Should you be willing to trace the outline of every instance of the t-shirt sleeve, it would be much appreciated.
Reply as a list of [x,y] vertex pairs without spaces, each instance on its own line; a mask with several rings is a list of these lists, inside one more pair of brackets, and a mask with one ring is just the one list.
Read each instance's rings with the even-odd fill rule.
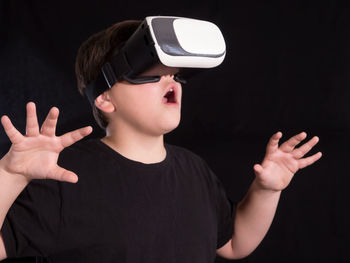
[[219,249],[229,241],[232,237],[234,229],[233,228],[236,209],[236,203],[231,200],[227,195],[226,190],[223,184],[220,180],[210,168],[208,164],[202,159],[205,168],[208,172],[213,189],[214,200],[216,209],[217,223],[217,241],[216,248]]
[[5,219],[1,230],[3,237],[6,251],[9,258],[15,257],[38,256],[45,256],[53,252],[59,231],[61,203],[59,182],[51,180],[33,180],[22,192],[10,208]]
[[216,210],[217,226],[217,236],[216,249],[220,248],[228,242],[232,237],[234,230],[234,221],[236,210],[237,203],[232,201],[228,196],[225,188],[223,184],[220,180],[212,170],[206,161],[199,156],[195,154],[191,157],[196,159],[201,168],[203,173],[208,177],[209,186],[214,205]]
[[236,209],[236,205],[227,195],[224,187],[221,181],[214,175],[216,184],[216,202],[218,230],[217,237],[217,244],[216,248],[218,249],[227,243],[232,237],[234,229],[233,228],[234,220]]

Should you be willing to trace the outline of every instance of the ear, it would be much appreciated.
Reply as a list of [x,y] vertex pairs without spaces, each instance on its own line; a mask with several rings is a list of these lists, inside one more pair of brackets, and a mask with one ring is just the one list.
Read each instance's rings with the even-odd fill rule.
[[114,111],[116,109],[114,105],[110,99],[109,93],[106,90],[105,92],[98,96],[95,100],[95,106],[102,111],[106,113],[110,113]]

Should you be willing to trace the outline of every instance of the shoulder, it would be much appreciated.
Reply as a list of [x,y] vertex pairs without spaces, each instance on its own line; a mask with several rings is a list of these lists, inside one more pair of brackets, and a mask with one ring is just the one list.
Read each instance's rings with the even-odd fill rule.
[[99,139],[95,138],[87,139],[79,141],[70,146],[66,148],[60,153],[58,163],[67,166],[75,166],[80,163],[86,165],[93,163],[99,159],[102,159],[100,155],[103,155],[104,150],[100,143]]
[[99,154],[105,150],[101,145],[102,143],[99,138],[91,138],[87,139],[84,139],[75,143],[72,145],[64,149],[61,153],[61,155],[70,156],[77,155],[81,157],[85,156],[83,155],[95,156]]
[[67,152],[72,152],[76,151],[80,152],[91,151],[99,144],[99,139],[97,138],[91,138],[87,139],[84,139],[79,141],[68,147],[63,150]]

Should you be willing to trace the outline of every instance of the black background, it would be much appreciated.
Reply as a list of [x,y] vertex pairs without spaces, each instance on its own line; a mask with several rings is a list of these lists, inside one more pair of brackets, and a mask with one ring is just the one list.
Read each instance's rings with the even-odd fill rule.
[[[34,101],[37,105],[39,122],[42,123],[51,107],[56,106],[61,110],[57,131],[58,135],[86,125],[92,125],[95,131],[90,137],[102,137],[104,132],[95,124],[89,104],[77,91],[74,72],[75,55],[80,44],[92,34],[120,21],[128,19],[141,19],[149,15],[169,15],[189,17],[212,21],[220,27],[226,40],[227,52],[225,60],[221,66],[199,75],[183,87],[182,122],[176,130],[165,136],[167,142],[185,147],[202,156],[210,165],[224,184],[231,200],[240,201],[254,178],[253,165],[261,162],[264,156],[266,143],[272,134],[278,131],[283,131],[282,141],[302,131],[308,132],[308,139],[315,135],[320,136],[320,142],[308,155],[322,151],[323,157],[315,164],[297,172],[289,187],[283,191],[274,221],[267,235],[259,247],[248,257],[236,262],[350,262],[350,257],[347,248],[350,243],[350,226],[348,187],[349,183],[349,142],[348,137],[350,117],[349,105],[350,35],[350,11],[347,1],[283,1],[279,2],[247,1],[144,1],[60,1],[0,0],[0,115],[7,114],[21,133],[25,131],[25,106],[28,101]],[[0,131],[0,146],[1,156],[9,150],[10,144],[1,126]],[[35,262],[35,259],[26,259],[19,262]],[[228,262],[217,257],[217,262]]]

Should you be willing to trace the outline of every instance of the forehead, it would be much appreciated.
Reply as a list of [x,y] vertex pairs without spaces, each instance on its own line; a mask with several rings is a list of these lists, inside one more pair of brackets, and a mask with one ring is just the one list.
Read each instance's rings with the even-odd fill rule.
[[142,73],[141,76],[156,76],[169,75],[173,75],[179,72],[179,68],[165,66],[165,65],[159,63],[154,65]]

